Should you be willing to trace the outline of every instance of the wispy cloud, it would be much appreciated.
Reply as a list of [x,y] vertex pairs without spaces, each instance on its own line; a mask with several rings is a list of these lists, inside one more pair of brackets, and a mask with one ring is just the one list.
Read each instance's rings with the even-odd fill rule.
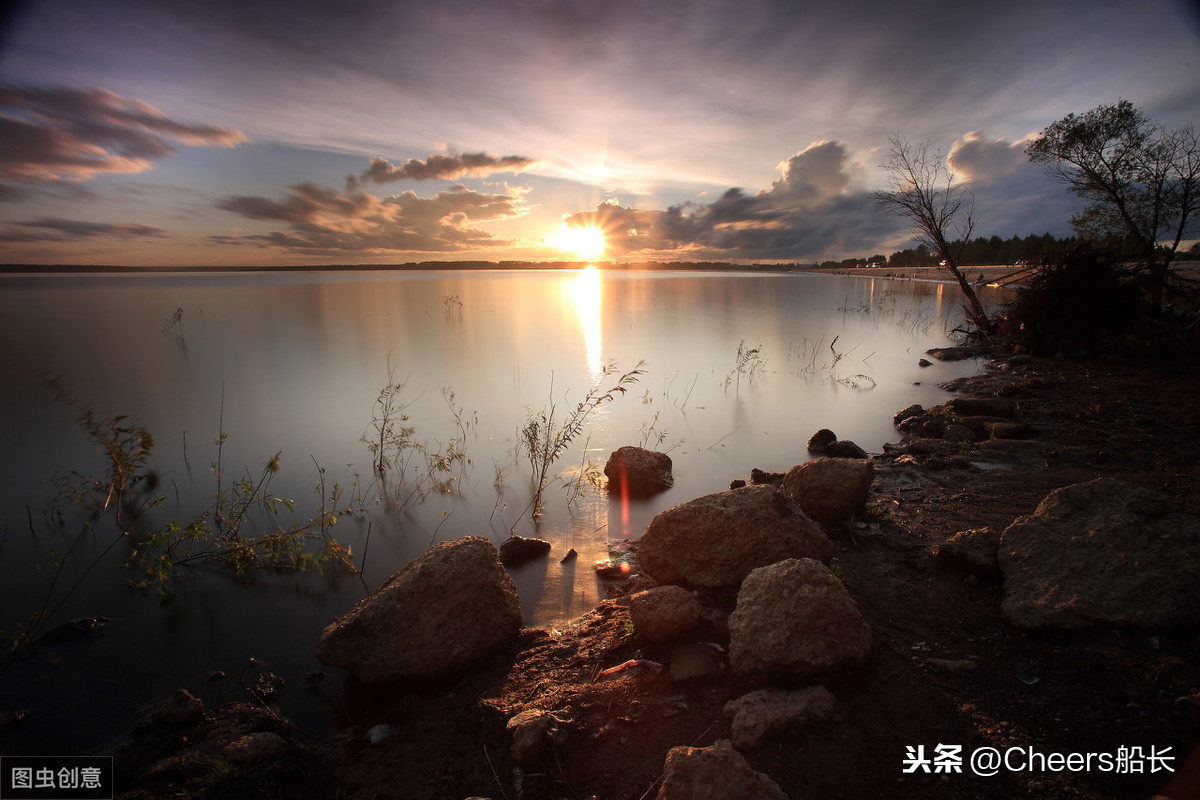
[[353,173],[347,176],[347,191],[354,191],[365,183],[385,184],[403,180],[458,179],[464,177],[483,177],[500,172],[518,173],[537,164],[537,160],[515,155],[497,157],[483,152],[454,154],[437,154],[425,159],[410,159],[398,166],[383,158],[371,158],[369,168],[360,173]]
[[0,84],[0,140],[6,144],[0,151],[0,180],[38,183],[59,180],[84,180],[101,173],[137,173],[149,169],[153,161],[176,152],[176,144],[234,146],[246,140],[240,132],[228,128],[175,121],[154,106],[104,89],[38,88]]
[[259,196],[233,196],[218,202],[218,208],[255,220],[287,223],[287,230],[238,237],[214,236],[211,241],[226,244],[241,242],[303,254],[387,253],[392,252],[448,252],[506,246],[510,243],[472,225],[476,223],[519,217],[527,212],[520,190],[506,193],[480,193],[459,184],[428,199],[410,191],[381,199],[363,192],[342,192],[305,182],[288,187],[286,196],[279,201]]
[[124,239],[169,236],[169,232],[164,229],[153,226],[135,223],[101,223],[55,218],[43,218],[18,222],[0,229],[0,242],[61,242],[78,241],[103,237]]

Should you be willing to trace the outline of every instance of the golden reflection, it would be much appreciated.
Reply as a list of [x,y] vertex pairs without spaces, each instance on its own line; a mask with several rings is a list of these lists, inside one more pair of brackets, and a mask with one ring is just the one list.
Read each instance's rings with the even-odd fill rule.
[[595,266],[588,266],[568,285],[580,323],[583,329],[588,371],[592,380],[599,380],[602,374],[602,346],[601,313],[602,285],[598,270]]

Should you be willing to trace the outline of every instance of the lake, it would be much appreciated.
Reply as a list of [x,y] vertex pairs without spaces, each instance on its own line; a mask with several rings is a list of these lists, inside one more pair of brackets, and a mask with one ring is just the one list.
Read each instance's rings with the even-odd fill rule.
[[[897,438],[890,417],[909,403],[935,404],[947,397],[937,384],[979,369],[975,362],[917,364],[926,348],[944,345],[961,317],[957,289],[944,284],[797,273],[537,270],[0,276],[4,390],[0,398],[4,486],[0,562],[0,629],[10,633],[41,607],[55,575],[55,557],[70,556],[52,592],[53,625],[76,617],[109,616],[109,629],[96,637],[49,646],[49,655],[15,663],[0,679],[0,710],[30,709],[28,720],[2,734],[5,754],[81,754],[102,746],[131,727],[138,707],[185,686],[211,705],[239,698],[238,675],[271,669],[287,681],[278,699],[285,714],[314,731],[334,727],[343,676],[334,674],[317,692],[305,689],[304,673],[322,669],[312,653],[322,628],[436,541],[481,534],[499,543],[511,532],[552,542],[550,558],[513,570],[527,626],[553,627],[587,612],[604,595],[590,564],[607,556],[610,542],[638,537],[657,512],[748,477],[752,467],[779,471],[807,460],[805,441],[822,427],[873,452]],[[246,523],[263,529],[319,515],[322,476],[327,500],[335,480],[342,490],[332,535],[349,549],[362,574],[257,574],[245,581],[218,570],[179,570],[171,604],[126,588],[121,566],[134,544],[104,524],[78,538],[82,520],[53,476],[104,476],[105,461],[76,419],[85,406],[100,420],[121,415],[150,431],[162,507],[147,512],[148,524],[184,523],[213,506],[218,458],[226,491],[237,478],[259,482],[265,463],[280,454],[268,491],[294,505],[274,516],[256,505]],[[551,468],[540,517],[531,517],[531,465],[517,448],[521,427],[553,406],[556,426],[596,387],[603,393],[634,368],[643,371],[628,391],[598,405],[569,449]],[[674,489],[624,506],[583,478],[602,469],[610,451],[628,443],[666,450],[674,461]],[[407,470],[390,469],[386,489],[377,481],[367,440],[378,440],[383,388],[398,385],[392,418],[406,426]],[[79,406],[72,410],[45,381],[51,375]],[[432,454],[463,456],[437,470]],[[580,553],[576,563],[559,564],[570,547]]]

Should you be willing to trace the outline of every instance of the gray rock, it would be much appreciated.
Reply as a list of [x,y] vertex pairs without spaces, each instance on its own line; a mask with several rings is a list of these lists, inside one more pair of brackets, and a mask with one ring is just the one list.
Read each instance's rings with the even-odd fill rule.
[[652,521],[641,538],[638,552],[642,569],[660,583],[687,582],[697,587],[730,588],[738,586],[754,568],[788,558],[812,558],[827,562],[832,555],[832,544],[822,530],[793,502],[779,490],[769,485],[756,485],[704,496],[659,513]]
[[624,446],[611,454],[603,472],[609,478],[608,492],[619,495],[624,491],[633,496],[649,496],[673,487],[672,459],[664,453],[633,446]]
[[663,642],[676,640],[688,636],[698,628],[702,620],[702,607],[695,595],[679,586],[669,585],[657,587],[631,595],[629,603],[629,615],[639,635],[651,642]]
[[730,662],[736,676],[752,683],[814,679],[863,665],[870,653],[871,631],[843,584],[826,566],[811,559],[790,559],[752,571],[739,590],[736,609],[730,618]]
[[325,665],[347,668],[363,683],[377,683],[406,678],[432,678],[458,671],[494,652],[520,631],[521,613],[515,586],[499,561],[495,545],[484,537],[467,537],[438,544],[391,577],[383,586],[325,629],[317,647],[317,657]]
[[823,686],[813,686],[798,690],[788,690],[777,688],[766,688],[749,693],[726,703],[723,710],[724,714],[733,718],[731,725],[731,737],[734,747],[740,750],[756,748],[769,736],[787,728],[823,722],[832,718],[835,712],[836,700],[833,694]]
[[663,780],[655,800],[787,800],[787,796],[774,781],[764,774],[755,771],[733,747],[729,740],[719,740],[710,747],[675,747],[668,752],[663,769]]
[[1108,477],[1058,489],[1047,496],[1032,515],[1018,519],[1001,534],[999,564],[1004,576],[1003,614],[1017,626],[1077,629],[1095,624],[1149,629],[1200,624],[1200,582],[1196,578],[1196,564],[1200,563],[1200,517],[1159,493]]
[[811,519],[826,523],[844,522],[864,507],[875,472],[872,462],[852,459],[821,458],[793,467],[785,476],[782,489],[785,494],[797,503]]
[[985,575],[996,575],[999,571],[998,557],[999,537],[989,527],[960,531],[955,534],[938,548],[938,558],[956,565],[976,574]]
[[515,567],[544,556],[551,550],[552,546],[550,542],[535,538],[528,538],[515,535],[511,535],[499,546],[499,560],[505,567]]

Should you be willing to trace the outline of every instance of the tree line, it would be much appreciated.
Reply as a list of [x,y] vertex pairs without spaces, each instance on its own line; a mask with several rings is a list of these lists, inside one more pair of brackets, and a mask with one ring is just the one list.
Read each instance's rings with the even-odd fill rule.
[[[950,244],[962,253],[960,266],[981,266],[1015,264],[1019,262],[1038,263],[1048,256],[1069,250],[1078,244],[1077,237],[1056,237],[1048,233],[1013,237],[1002,239],[996,235],[972,239],[964,243],[957,239]],[[915,247],[899,250],[888,255],[878,254],[865,258],[850,258],[839,261],[827,261],[820,264],[822,268],[900,267],[912,266],[917,267],[938,266],[943,259],[924,244],[919,244]]]

